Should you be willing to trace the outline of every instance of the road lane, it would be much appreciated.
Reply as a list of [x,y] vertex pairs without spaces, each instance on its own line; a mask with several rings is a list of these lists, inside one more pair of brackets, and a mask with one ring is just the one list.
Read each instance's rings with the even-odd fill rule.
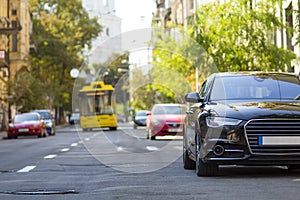
[[[20,170],[27,166],[27,172],[19,173],[15,170],[0,173],[0,200],[32,200],[36,199],[57,200],[64,199],[69,200],[120,199],[214,199],[239,199],[272,199],[276,200],[287,199],[297,199],[300,194],[299,185],[300,176],[299,171],[289,171],[283,168],[277,167],[221,167],[219,177],[197,177],[193,170],[183,170],[181,157],[158,170],[144,173],[128,173],[123,170],[116,170],[95,157],[86,145],[91,143],[104,146],[103,139],[110,140],[109,146],[115,146],[116,150],[112,152],[93,146],[97,154],[106,155],[115,166],[126,168],[142,167],[142,165],[154,166],[160,162],[154,163],[146,159],[139,163],[128,159],[120,160],[121,157],[129,153],[141,155],[149,154],[153,152],[160,152],[172,141],[164,139],[155,141],[146,140],[143,135],[145,130],[139,129],[135,132],[110,131],[100,132],[96,130],[79,135],[68,127],[58,131],[56,136],[45,138],[42,142],[37,139],[6,140],[0,142],[0,153],[8,147],[20,146],[26,149],[25,153],[32,153],[33,158],[29,155],[23,160],[11,162],[13,165],[28,159],[28,165],[17,168]],[[172,152],[174,149],[181,150],[179,146],[182,141],[176,139],[174,144],[168,146]],[[35,153],[35,149],[46,144],[53,146],[43,149],[41,153]],[[20,159],[16,153],[12,153],[10,159]],[[52,159],[43,159],[46,155],[57,155]],[[0,168],[6,165],[0,156]],[[116,151],[119,146],[124,147],[123,151]],[[89,141],[80,141],[80,138],[89,138]],[[68,147],[69,151],[60,151]],[[142,137],[132,137],[137,135]],[[159,161],[163,163],[164,159]]]
[[66,131],[68,128],[69,127],[58,129],[56,136],[49,136],[45,138],[29,137],[20,137],[17,139],[4,140],[0,141],[0,171],[17,171],[27,166],[36,165],[42,159],[46,159],[50,158],[50,155],[57,154],[59,150],[65,147],[69,147],[71,143],[77,142],[80,140],[77,133],[75,129]]

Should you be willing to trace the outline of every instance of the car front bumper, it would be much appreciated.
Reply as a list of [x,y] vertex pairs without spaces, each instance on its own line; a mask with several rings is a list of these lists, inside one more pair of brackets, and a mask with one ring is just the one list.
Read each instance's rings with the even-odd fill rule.
[[[222,129],[215,129],[211,128],[206,130],[208,130],[202,146],[200,150],[202,160],[207,163],[212,163],[220,165],[279,165],[300,164],[300,144],[285,144],[279,142],[283,135],[276,132],[257,132],[258,134],[252,132],[247,134],[247,129],[244,124],[240,126],[230,127],[222,127]],[[260,139],[265,137],[270,137],[278,139],[278,143],[263,143]],[[295,137],[294,133],[285,132],[284,142],[286,141],[286,137]]]

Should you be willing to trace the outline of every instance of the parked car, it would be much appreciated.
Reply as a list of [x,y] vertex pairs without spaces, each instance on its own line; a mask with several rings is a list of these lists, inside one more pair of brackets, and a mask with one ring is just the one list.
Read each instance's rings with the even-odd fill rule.
[[117,114],[117,122],[120,123],[124,123],[125,121],[124,116],[120,114]]
[[46,137],[47,135],[46,127],[45,123],[42,119],[38,113],[26,113],[22,114],[17,114],[8,125],[7,134],[8,138],[16,138],[19,136],[33,136]]
[[140,110],[138,111],[137,111],[133,117],[133,128],[135,129],[139,126],[146,126],[147,114],[147,113],[151,111],[145,110]]
[[211,75],[204,83],[200,92],[195,92],[187,94],[185,98],[189,105],[184,125],[183,164],[185,169],[196,169],[197,176],[217,176],[219,165],[285,165],[289,168],[300,168],[300,103],[299,99],[300,89],[300,84],[299,77],[295,75],[283,73],[243,73],[219,73]]
[[186,106],[182,104],[155,104],[151,110],[152,111],[148,113],[147,125],[146,129],[148,133],[147,135],[147,139],[151,139],[152,140],[156,139],[156,136],[177,135],[182,135],[183,127],[183,122],[186,109]]
[[46,129],[48,134],[51,135],[55,135],[55,131],[56,129],[54,117],[52,116],[51,111],[46,109],[47,110],[33,110],[30,112],[35,112],[39,114],[44,121],[46,125]]
[[80,113],[72,113],[70,116],[69,120],[69,124],[78,124],[80,121]]

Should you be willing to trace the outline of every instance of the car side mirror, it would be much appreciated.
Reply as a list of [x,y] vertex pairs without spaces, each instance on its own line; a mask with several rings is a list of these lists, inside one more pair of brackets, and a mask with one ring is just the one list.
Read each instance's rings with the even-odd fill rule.
[[197,103],[205,101],[203,100],[205,99],[201,98],[198,92],[191,92],[193,93],[188,93],[185,97],[186,102],[193,103]]

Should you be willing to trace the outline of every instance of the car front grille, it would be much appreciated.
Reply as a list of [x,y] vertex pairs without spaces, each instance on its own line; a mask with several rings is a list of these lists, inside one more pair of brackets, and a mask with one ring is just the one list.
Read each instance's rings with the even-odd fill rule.
[[256,154],[267,154],[265,155],[276,154],[286,155],[295,154],[300,154],[300,119],[271,119],[263,120],[257,119],[255,120],[251,120],[245,124],[245,130],[247,139],[250,149],[251,153]]
[[178,127],[182,126],[182,123],[174,122],[166,122],[166,124],[170,127],[178,128]]

